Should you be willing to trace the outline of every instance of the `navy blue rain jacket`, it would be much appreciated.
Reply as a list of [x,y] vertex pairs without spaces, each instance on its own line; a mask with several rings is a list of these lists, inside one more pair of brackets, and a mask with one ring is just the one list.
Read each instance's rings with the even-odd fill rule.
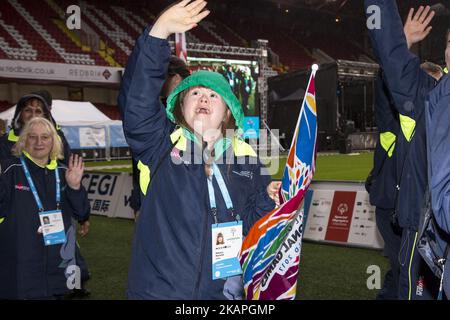
[[[446,247],[450,245],[450,120],[450,76],[446,75],[440,82],[436,88],[430,93],[429,102],[426,109],[427,140],[428,144],[429,186],[431,197],[431,206],[434,218],[442,232],[435,234],[436,240],[441,251],[437,253],[441,258],[444,254]],[[443,288],[447,297],[450,297],[450,259],[447,255],[443,284]]]
[[401,227],[417,230],[424,201],[424,197],[427,184],[427,165],[426,144],[425,123],[424,112],[426,97],[436,84],[435,79],[425,73],[420,67],[420,59],[409,51],[403,29],[403,24],[398,12],[396,1],[392,0],[364,0],[366,12],[369,6],[376,5],[380,10],[380,28],[368,29],[372,41],[374,52],[385,75],[385,80],[394,101],[395,106],[401,117],[405,116],[415,121],[415,133],[409,141],[407,131],[413,131],[402,126],[402,134],[398,135],[396,146],[397,158],[397,175],[400,188],[397,201],[398,222]]
[[375,178],[370,191],[370,200],[371,204],[379,208],[388,209],[394,209],[395,205],[396,183],[397,179],[396,172],[396,167],[397,153],[395,147],[395,140],[390,144],[384,148],[381,143],[381,135],[388,133],[398,136],[400,129],[398,119],[398,114],[391,100],[389,91],[383,80],[381,71],[375,82],[375,107],[376,123],[379,131],[379,135],[374,155],[374,164],[373,171]]
[[[195,164],[197,159],[192,156],[198,145],[185,137],[180,129],[174,132],[175,125],[168,120],[164,107],[159,99],[159,93],[165,80],[170,54],[170,49],[168,41],[149,36],[147,28],[139,38],[129,59],[123,79],[118,101],[123,117],[125,135],[135,157],[149,167],[152,174],[160,162],[158,173],[151,177],[151,183],[142,204],[135,231],[128,283],[128,299],[225,299],[224,291],[225,279],[212,280],[212,252],[211,227],[214,222],[210,209],[204,164]],[[243,222],[245,234],[258,219],[274,208],[274,203],[267,195],[266,188],[270,181],[270,176],[261,174],[262,166],[257,160],[254,164],[248,164],[249,156],[248,152],[241,153],[238,148],[229,148],[226,153],[235,159],[246,160],[247,164],[218,164],[232,199],[235,213],[240,215]],[[214,191],[217,204],[219,222],[227,222],[235,220],[227,210],[217,182],[213,179]],[[180,140],[173,136],[182,134]],[[172,142],[178,141],[174,149]]]
[[[15,158],[11,160],[0,176],[0,217],[5,219],[0,225],[0,299],[40,299],[68,293],[66,271],[68,266],[78,264],[75,257],[76,239],[76,231],[72,225],[71,217],[80,220],[85,220],[90,211],[89,203],[85,189],[74,190],[67,186],[65,179],[66,166],[59,164],[59,171],[61,182],[61,205],[67,241],[62,245],[45,246],[42,235],[37,232],[40,225],[38,207],[30,189],[19,159]],[[27,165],[45,210],[56,210],[55,169],[41,168],[26,158]]]
[[429,179],[432,202],[432,208],[438,224],[443,231],[450,235],[450,76],[446,75],[440,82],[438,86],[430,93],[429,103],[426,114],[428,142],[429,168]]

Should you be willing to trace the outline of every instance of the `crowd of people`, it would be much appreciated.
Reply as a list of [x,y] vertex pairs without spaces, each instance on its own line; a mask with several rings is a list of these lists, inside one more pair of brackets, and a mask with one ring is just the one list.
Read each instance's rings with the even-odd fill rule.
[[[227,228],[233,227],[233,243],[242,240],[256,221],[279,204],[278,193],[280,182],[273,182],[254,150],[242,138],[245,102],[241,105],[236,87],[238,80],[229,74],[231,67],[218,72],[201,70],[191,74],[184,62],[170,55],[169,35],[194,29],[209,13],[204,0],[184,0],[173,5],[159,15],[154,24],[146,28],[137,40],[123,76],[118,102],[122,115],[124,132],[133,154],[134,176],[133,208],[140,213],[136,221],[128,279],[127,295],[129,299],[243,299],[243,284],[238,270],[216,269],[216,256],[237,249],[228,245]],[[450,81],[443,68],[430,62],[423,63],[410,50],[411,46],[423,40],[431,31],[430,23],[435,13],[428,7],[412,8],[403,26],[395,1],[365,0],[365,8],[375,5],[381,10],[382,26],[368,30],[380,69],[376,84],[376,119],[380,135],[374,158],[374,167],[366,183],[372,205],[376,205],[376,222],[384,241],[391,268],[386,275],[379,299],[435,299],[450,297],[449,260],[447,260],[450,217],[449,197],[450,155],[448,120]],[[76,242],[77,231],[82,236],[88,235],[90,207],[86,191],[81,183],[84,170],[83,158],[72,153],[63,133],[51,115],[52,97],[46,90],[23,95],[17,103],[10,130],[0,138],[0,299],[62,299],[74,293],[68,284],[74,272],[80,278],[82,296],[89,293],[83,288],[90,274]],[[450,69],[450,31],[446,35],[445,66]],[[430,245],[439,259],[427,259]],[[225,130],[235,130],[231,138]]]
[[[217,72],[221,74],[227,79],[234,94],[238,98],[241,103],[244,110],[245,115],[255,115],[255,102],[254,97],[256,90],[256,80],[255,80],[257,76],[253,67],[232,65],[219,65],[213,71]],[[250,98],[253,93],[253,100],[251,103]]]

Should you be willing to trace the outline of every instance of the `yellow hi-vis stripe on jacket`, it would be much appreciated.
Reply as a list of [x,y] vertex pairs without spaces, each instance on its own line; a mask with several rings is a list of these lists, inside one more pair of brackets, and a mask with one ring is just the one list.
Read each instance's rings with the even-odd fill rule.
[[380,141],[381,145],[386,152],[388,152],[388,156],[391,157],[395,148],[396,135],[391,132],[387,131],[387,132],[380,133]]
[[139,169],[139,183],[141,191],[144,195],[146,195],[147,189],[150,182],[150,170],[148,166],[143,164],[139,159],[137,166],[138,171]]
[[8,134],[8,140],[13,142],[17,142],[19,140],[19,136],[16,136],[14,131],[15,130],[11,129]]
[[416,121],[413,119],[407,116],[401,114],[399,115],[400,123],[403,134],[408,142],[410,142],[411,141],[415,126],[416,126]]
[[[232,144],[234,153],[237,157],[248,156],[253,157],[257,157],[256,153],[251,146],[244,141],[238,138],[239,137],[234,137]],[[138,170],[140,171],[139,175],[140,179],[139,183],[141,191],[144,195],[146,195],[151,176],[150,170],[148,166],[139,161],[137,165]],[[178,149],[182,151],[186,151],[187,147],[187,138],[183,134],[182,127],[173,132],[170,137],[172,142],[173,143],[178,140],[177,144],[174,146]]]

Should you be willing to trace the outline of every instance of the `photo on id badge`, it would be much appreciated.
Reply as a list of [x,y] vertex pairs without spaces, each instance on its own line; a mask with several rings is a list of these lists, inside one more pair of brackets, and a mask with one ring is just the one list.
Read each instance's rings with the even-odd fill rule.
[[217,235],[216,240],[216,246],[223,245],[225,244],[224,237],[223,238],[223,233],[219,232]]
[[41,216],[41,225],[44,226],[50,226],[51,223],[50,218],[49,216],[43,216],[45,215]]
[[42,219],[42,224],[44,225],[48,225],[50,224],[50,220],[48,216],[44,216]]

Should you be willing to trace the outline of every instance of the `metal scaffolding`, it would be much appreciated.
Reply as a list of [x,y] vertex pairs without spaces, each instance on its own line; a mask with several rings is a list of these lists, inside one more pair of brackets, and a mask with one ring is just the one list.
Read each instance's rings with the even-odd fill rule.
[[[201,43],[187,43],[187,48],[188,52],[195,53],[222,55],[253,58],[258,61],[260,73],[258,79],[258,89],[260,112],[260,125],[263,129],[263,123],[267,121],[268,103],[268,99],[267,95],[268,91],[267,78],[276,75],[278,73],[269,67],[268,58],[268,40],[257,39],[257,48],[252,48],[232,46],[224,46],[215,44]],[[169,41],[172,50],[175,50],[175,45],[174,41]]]

